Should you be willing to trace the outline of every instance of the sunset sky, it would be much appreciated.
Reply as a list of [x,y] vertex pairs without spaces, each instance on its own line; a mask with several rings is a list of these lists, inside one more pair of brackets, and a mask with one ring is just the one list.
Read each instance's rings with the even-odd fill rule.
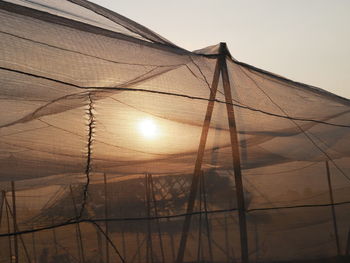
[[194,50],[222,42],[226,42],[232,54],[236,59],[284,76],[293,80],[316,86],[350,99],[350,1],[346,0],[226,0],[179,0],[175,1],[153,0],[146,1],[126,0],[91,0],[96,3],[123,15],[151,29],[179,46],[189,50]]

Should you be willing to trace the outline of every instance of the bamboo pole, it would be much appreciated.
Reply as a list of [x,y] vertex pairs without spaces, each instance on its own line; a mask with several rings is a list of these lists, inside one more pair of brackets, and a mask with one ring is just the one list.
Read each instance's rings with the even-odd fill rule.
[[138,259],[138,263],[141,263],[141,256],[140,252],[141,254],[140,245],[139,232],[137,229],[136,235],[137,247],[137,251],[136,251]]
[[[125,261],[128,261],[126,255],[127,257],[126,248],[127,248],[125,240],[125,232],[124,230],[125,222],[121,222],[121,233],[122,245],[123,257]],[[117,196],[117,200],[122,203],[123,202],[122,198],[121,193],[122,192],[119,186],[118,187]],[[119,214],[122,215],[124,214],[122,208],[122,206],[119,206]]]
[[227,215],[225,212],[224,219],[224,224],[225,228],[224,226],[225,238],[225,244],[227,255],[227,262],[230,262],[230,257],[229,244],[229,240],[228,233],[229,233],[227,221]]
[[[147,239],[147,262],[150,258],[150,262],[154,262],[153,254],[152,235],[151,224],[150,220],[147,220],[147,230],[148,234]],[[150,218],[151,217],[150,202],[150,198],[149,175],[147,174],[145,174],[145,186],[146,208],[146,212],[147,218]]]
[[[216,248],[218,250],[222,252],[222,255],[227,256],[227,252],[223,246],[222,248],[222,244],[221,244],[212,237],[214,236],[211,236],[211,238],[212,246]],[[218,222],[220,222],[217,219],[215,220]],[[208,233],[204,232],[205,235],[208,235],[206,234]],[[208,262],[210,262],[209,260]]]
[[215,101],[217,90],[220,74],[220,64],[218,59],[216,64],[213,78],[211,88],[211,90],[207,107],[205,118],[203,124],[197,155],[191,186],[187,205],[186,216],[184,221],[180,243],[176,261],[178,263],[182,263],[184,258],[184,254],[191,222],[191,217],[193,212],[195,200],[197,193],[199,178],[201,171],[204,154],[208,133]]
[[3,212],[3,208],[5,199],[5,195],[6,195],[5,191],[1,191],[1,197],[0,212],[0,227],[1,229],[2,222]]
[[[7,206],[5,206],[6,212],[7,226],[8,234],[12,233],[11,232],[10,220],[9,211],[9,207]],[[12,263],[12,244],[11,237],[9,234],[8,238],[9,250],[9,262]],[[6,198],[6,194],[5,193],[5,198]],[[8,201],[6,199],[4,200]]]
[[137,255],[138,259],[138,262],[141,263],[141,249],[143,245],[146,241],[147,239],[147,235],[145,238],[144,237],[142,241],[141,244],[139,239],[137,239],[137,244],[136,251],[129,261],[127,262],[132,263],[135,261]]
[[[26,246],[25,245],[22,235],[19,235],[20,240],[23,247],[24,253],[25,251],[25,255],[27,259],[28,263],[31,263],[31,260]],[[18,230],[18,227],[17,228]]]
[[28,263],[31,263],[31,260],[26,246],[25,245],[22,235],[19,235],[19,238],[23,247],[23,249],[25,253],[25,255],[27,259]]
[[205,182],[204,173],[202,173],[201,176],[202,183],[201,183],[203,190],[202,190],[204,202],[204,207],[206,223],[207,238],[209,251],[210,261],[210,262],[214,262],[212,248],[212,241],[210,228],[210,224],[208,216],[208,210],[206,192],[206,186]]
[[[35,238],[35,232],[32,232],[32,243],[33,255],[33,259],[35,263],[37,263],[36,247]],[[34,229],[34,227],[31,228]]]
[[99,262],[102,263],[103,263],[103,256],[102,241],[101,234],[98,228],[95,225],[96,234],[97,244],[99,255]]
[[[105,172],[104,175],[104,203],[105,207],[104,212],[105,219],[109,218],[108,217],[108,201],[107,184],[107,177]],[[109,263],[109,244],[108,240],[109,232],[109,225],[107,220],[105,221],[105,225],[106,243],[106,263]]]
[[[225,248],[220,246],[215,240],[212,236],[211,239],[210,239],[212,243],[213,244],[228,258],[233,258],[230,256],[230,252],[226,249],[226,245],[225,243]],[[224,229],[225,229],[225,224],[221,222],[219,218],[214,218],[214,219],[218,224],[219,225]],[[228,233],[230,232],[225,232]],[[227,231],[229,231],[228,229]]]
[[[202,189],[203,191],[202,182],[202,174],[200,175],[199,190],[199,217],[198,224],[199,222],[198,233],[197,250],[197,262],[201,262],[201,252],[203,252],[201,247],[202,243],[202,206],[202,195],[203,197]],[[203,260],[203,257],[202,258]]]
[[[127,258],[126,257],[127,252],[126,254],[126,249],[125,234],[123,226],[121,232],[122,245],[123,257],[126,261]],[[123,225],[124,227],[124,224]]]
[[341,254],[340,247],[338,231],[336,215],[334,204],[333,191],[332,187],[331,178],[330,172],[329,165],[328,161],[326,161],[327,180],[328,184],[330,201],[331,201],[331,207],[333,222],[334,231],[335,235],[336,241],[337,254],[339,255]]
[[[12,207],[13,213],[13,226],[14,232],[17,232],[17,219],[16,202],[15,189],[15,185],[14,181],[11,181],[12,199],[12,203],[13,209]],[[14,235],[14,245],[15,259],[15,263],[18,263],[19,257],[18,259],[19,254],[18,247],[18,242],[17,235]]]
[[[161,253],[162,258],[162,262],[164,263],[165,261],[165,256],[164,252],[162,236],[161,233],[160,222],[159,218],[157,218],[157,226],[159,241]],[[158,211],[155,195],[154,188],[153,178],[152,174],[149,175],[150,179],[150,187],[153,201],[155,216],[158,217]]]
[[[78,247],[80,257],[82,262],[85,263],[85,257],[83,244],[82,239],[82,237],[80,225],[79,223],[75,223],[76,227],[76,235]],[[71,185],[70,186],[70,191],[72,199],[74,211],[75,212],[75,216],[78,217],[78,211],[74,196],[74,194]]]
[[[145,211],[146,217],[149,217],[148,200],[148,177],[146,173],[145,175],[145,180],[144,184],[145,186]],[[147,227],[146,244],[146,261],[149,261],[150,253],[150,246],[149,242],[150,230],[150,223],[148,219],[147,222]]]
[[350,255],[350,229],[349,227],[347,238],[347,243],[345,253],[345,255]]
[[[52,228],[53,238],[54,242],[55,254],[57,257],[58,253],[58,244],[56,234],[55,228]],[[52,225],[54,225],[53,219],[52,221]]]
[[226,61],[226,55],[229,54],[225,43],[220,43],[223,51],[224,59],[220,60],[224,91],[230,132],[231,145],[233,165],[237,200],[239,219],[240,232],[241,252],[241,258],[243,263],[249,263],[248,252],[247,229],[246,221],[245,208],[245,204],[243,188],[241,169],[241,165],[239,147],[238,137],[233,105],[232,104],[232,99],[231,88],[228,73]]
[[[170,245],[172,254],[172,262],[175,262],[176,257],[175,246],[174,238],[173,233],[170,233],[170,230],[168,233],[170,241]],[[168,221],[169,223],[169,220]]]
[[[27,249],[24,242],[23,237],[19,234],[18,234],[20,241],[23,247],[24,252],[28,262],[31,263],[30,257]],[[11,211],[11,208],[9,204],[7,199],[5,199],[5,203],[8,209],[9,215],[12,216],[13,219],[14,217],[13,211]],[[18,229],[17,221],[16,224],[14,226],[14,232],[20,232],[19,227]],[[17,234],[13,235],[16,236],[17,236]]]

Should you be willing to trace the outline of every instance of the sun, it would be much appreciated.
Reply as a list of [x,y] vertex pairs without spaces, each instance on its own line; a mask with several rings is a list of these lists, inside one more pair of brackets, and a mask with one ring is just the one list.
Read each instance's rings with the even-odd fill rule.
[[153,139],[157,137],[158,135],[158,128],[156,124],[153,119],[149,118],[144,118],[146,119],[142,119],[138,124],[138,129],[141,135],[146,138],[149,139]]

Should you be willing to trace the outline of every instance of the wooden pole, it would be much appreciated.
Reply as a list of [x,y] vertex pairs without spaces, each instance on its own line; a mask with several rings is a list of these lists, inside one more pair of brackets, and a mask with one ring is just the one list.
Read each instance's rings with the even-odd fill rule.
[[206,186],[205,182],[204,173],[201,174],[201,178],[202,184],[201,182],[204,202],[204,207],[206,223],[207,238],[209,251],[210,261],[213,262],[214,262],[212,248],[212,241],[210,228],[210,224],[208,216],[208,210],[206,192]]
[[184,254],[188,237],[188,233],[190,228],[191,218],[193,212],[195,200],[197,193],[199,179],[201,172],[202,164],[208,133],[215,101],[217,90],[220,74],[220,64],[218,59],[216,64],[213,78],[211,88],[211,90],[207,107],[205,118],[203,124],[197,155],[190,191],[187,205],[186,216],[184,221],[180,243],[176,261],[178,263],[182,263],[184,258]]
[[[56,232],[55,228],[52,228],[53,239],[54,241],[55,254],[57,257],[58,253],[58,243],[57,241]],[[54,225],[53,219],[52,221],[52,225]]]
[[346,248],[345,255],[350,255],[350,229],[349,227],[347,239],[347,243]]
[[200,175],[199,190],[199,223],[198,232],[197,257],[197,262],[201,262],[202,261],[200,260],[204,258],[202,257],[201,259],[202,246],[202,209],[202,195],[203,197],[202,189],[203,191],[202,184],[202,174]]
[[[3,221],[2,219],[3,217],[3,211],[5,208],[5,211],[7,219],[6,218],[7,223],[8,233],[10,233],[11,232],[10,227],[9,218],[8,209],[5,203],[6,193],[3,189],[1,192],[2,193],[1,196],[0,214],[0,229]],[[11,238],[12,237],[8,236],[9,253],[10,259],[10,263],[12,262],[12,249]]]
[[[7,206],[5,206],[6,212],[7,226],[8,234],[12,233],[11,232],[10,220],[9,211],[9,207]],[[12,263],[12,244],[11,237],[9,234],[8,238],[9,250],[9,262]],[[6,198],[6,192],[5,194],[5,200]]]
[[136,234],[137,248],[137,252],[136,250],[138,261],[138,263],[141,263],[141,255],[140,244],[139,231],[137,230]]
[[[35,238],[35,234],[36,233],[32,232],[32,241],[33,257],[34,262],[33,260],[33,262],[37,263],[36,247]],[[33,228],[34,230],[34,227]]]
[[[108,202],[107,185],[107,177],[105,173],[104,174],[104,203],[105,207],[104,212],[105,219],[109,218],[108,217]],[[106,242],[105,247],[106,245],[106,263],[109,263],[109,244],[108,240],[109,232],[109,225],[107,219],[105,222],[105,226]]]
[[[225,243],[225,247],[222,247],[218,242],[217,243],[213,237],[211,237],[211,241],[216,247],[217,248],[228,258],[233,258],[230,256],[230,252],[228,252],[226,248],[226,244]],[[225,227],[224,223],[221,222],[219,218],[214,218],[213,221],[214,219],[217,223],[219,225],[223,228],[225,228]],[[228,231],[227,233],[229,233]]]
[[176,254],[175,249],[175,245],[173,233],[172,233],[169,231],[168,233],[170,241],[171,250],[172,254],[172,262],[176,262],[175,261],[176,257],[175,259]]
[[1,197],[0,212],[0,227],[1,229],[2,222],[3,212],[3,208],[5,199],[5,195],[6,195],[5,191],[2,191],[1,193]]
[[[222,247],[221,241],[220,243],[216,241],[213,237],[214,236],[211,236],[211,240],[213,247],[214,247],[221,251],[224,256],[227,256],[227,252],[224,247]],[[217,223],[218,222],[220,224],[222,223],[217,219],[215,219]],[[208,235],[206,234],[208,233],[204,232],[205,235]],[[210,262],[209,260],[208,262]]]
[[241,165],[239,147],[238,136],[232,100],[231,88],[228,73],[226,61],[226,55],[229,54],[225,43],[220,43],[223,51],[224,58],[220,60],[224,91],[230,132],[231,145],[233,165],[235,181],[237,202],[238,207],[239,221],[240,230],[241,252],[241,258],[243,263],[249,263],[248,254],[247,229],[246,221],[245,208],[245,204],[243,188],[241,169]]
[[[162,262],[164,263],[165,261],[165,256],[164,252],[162,236],[161,231],[160,225],[160,221],[157,217],[157,226],[159,241],[161,253],[162,258]],[[150,187],[153,201],[155,216],[158,217],[158,211],[157,204],[155,196],[154,188],[153,177],[151,173],[150,176]]]
[[[81,230],[79,222],[77,222],[76,224],[75,222],[76,228],[76,235],[77,241],[80,257],[82,262],[85,263],[85,256],[83,244]],[[71,186],[70,184],[70,189],[73,205],[73,206],[75,213],[76,218],[78,218],[78,209],[75,200],[73,191]]]
[[[129,257],[132,259],[128,260],[129,263],[133,263],[135,260],[137,256],[138,258],[138,262],[141,263],[141,249],[143,245],[146,241],[147,240],[147,236],[146,235],[140,243],[140,239],[137,240],[137,244],[136,251],[132,257]],[[144,259],[143,257],[142,259]]]
[[[126,251],[126,247],[125,234],[123,226],[122,228],[121,233],[122,245],[123,257],[126,261],[127,260],[126,255],[127,257],[126,253],[127,255]],[[124,225],[125,224],[121,225],[124,226]]]
[[[24,242],[23,237],[19,234],[18,233],[19,238],[24,250],[25,254],[26,257],[28,262],[31,263],[30,257],[27,249]],[[8,209],[9,215],[11,215],[13,219],[14,217],[13,211],[11,211],[11,208],[7,200],[8,199],[5,199],[5,203]],[[18,232],[20,231],[18,227],[17,222],[16,223],[14,226],[14,232]],[[17,234],[13,235],[16,236],[17,236]]]
[[[150,231],[149,220],[147,220],[147,228],[146,245],[146,261],[149,261],[150,254],[149,256],[150,250],[150,246],[149,241]],[[148,178],[146,173],[145,175],[145,206],[146,210],[145,213],[147,217],[149,217],[148,202],[148,194],[147,190],[148,186]]]
[[[154,262],[153,254],[152,235],[151,224],[150,220],[147,220],[148,237],[147,238],[147,263],[150,257],[150,262]],[[150,199],[150,181],[149,174],[145,174],[145,183],[146,189],[145,187],[146,193],[146,212],[147,218],[150,218],[151,217],[151,213],[150,204],[151,206]]]
[[224,217],[224,221],[225,229],[224,227],[225,235],[225,245],[227,256],[227,262],[230,262],[230,256],[229,243],[229,239],[228,235],[229,231],[228,229],[227,214],[225,213]]
[[[25,253],[26,259],[27,257],[27,262],[30,263],[31,263],[31,260],[26,246],[25,245],[22,235],[19,235],[20,240],[23,247],[23,249]],[[17,228],[18,230],[18,225]]]
[[329,164],[327,160],[326,163],[327,179],[328,183],[329,193],[331,203],[331,207],[333,222],[334,231],[335,235],[336,241],[337,254],[339,255],[341,254],[340,247],[338,232],[337,222],[335,209],[334,204],[333,192],[331,180],[330,173]]
[[99,262],[102,263],[103,263],[103,257],[102,240],[100,231],[96,225],[95,227],[96,233],[97,245],[99,257]]
[[[125,226],[125,222],[123,221],[120,222],[121,229],[120,233],[121,235],[122,253],[124,259],[127,263],[129,261],[127,258],[127,249],[124,226]],[[127,201],[123,201],[121,192],[122,193],[121,189],[122,185],[118,185],[117,187],[116,185],[117,195],[117,200],[121,201],[120,202],[120,203],[124,203]],[[123,215],[125,213],[120,205],[118,211],[120,215]]]
[[[16,203],[15,189],[15,185],[14,181],[11,181],[12,196],[13,216],[13,226],[14,232],[17,232],[17,220]],[[15,258],[15,262],[18,263],[18,255],[19,257],[18,248],[18,242],[17,235],[14,235],[14,246]]]
[[259,260],[259,239],[258,224],[257,220],[254,220],[255,234],[255,241],[256,257],[256,262],[260,261]]

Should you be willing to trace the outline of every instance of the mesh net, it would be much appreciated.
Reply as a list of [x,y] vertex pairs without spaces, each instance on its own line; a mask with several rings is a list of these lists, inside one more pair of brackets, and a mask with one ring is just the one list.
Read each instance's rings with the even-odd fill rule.
[[86,1],[13,0],[0,2],[0,84],[0,191],[0,262],[248,262],[304,261],[346,259],[350,249],[350,101],[315,87],[292,81],[234,60],[223,44],[192,52],[180,48],[146,28],[113,12]]

